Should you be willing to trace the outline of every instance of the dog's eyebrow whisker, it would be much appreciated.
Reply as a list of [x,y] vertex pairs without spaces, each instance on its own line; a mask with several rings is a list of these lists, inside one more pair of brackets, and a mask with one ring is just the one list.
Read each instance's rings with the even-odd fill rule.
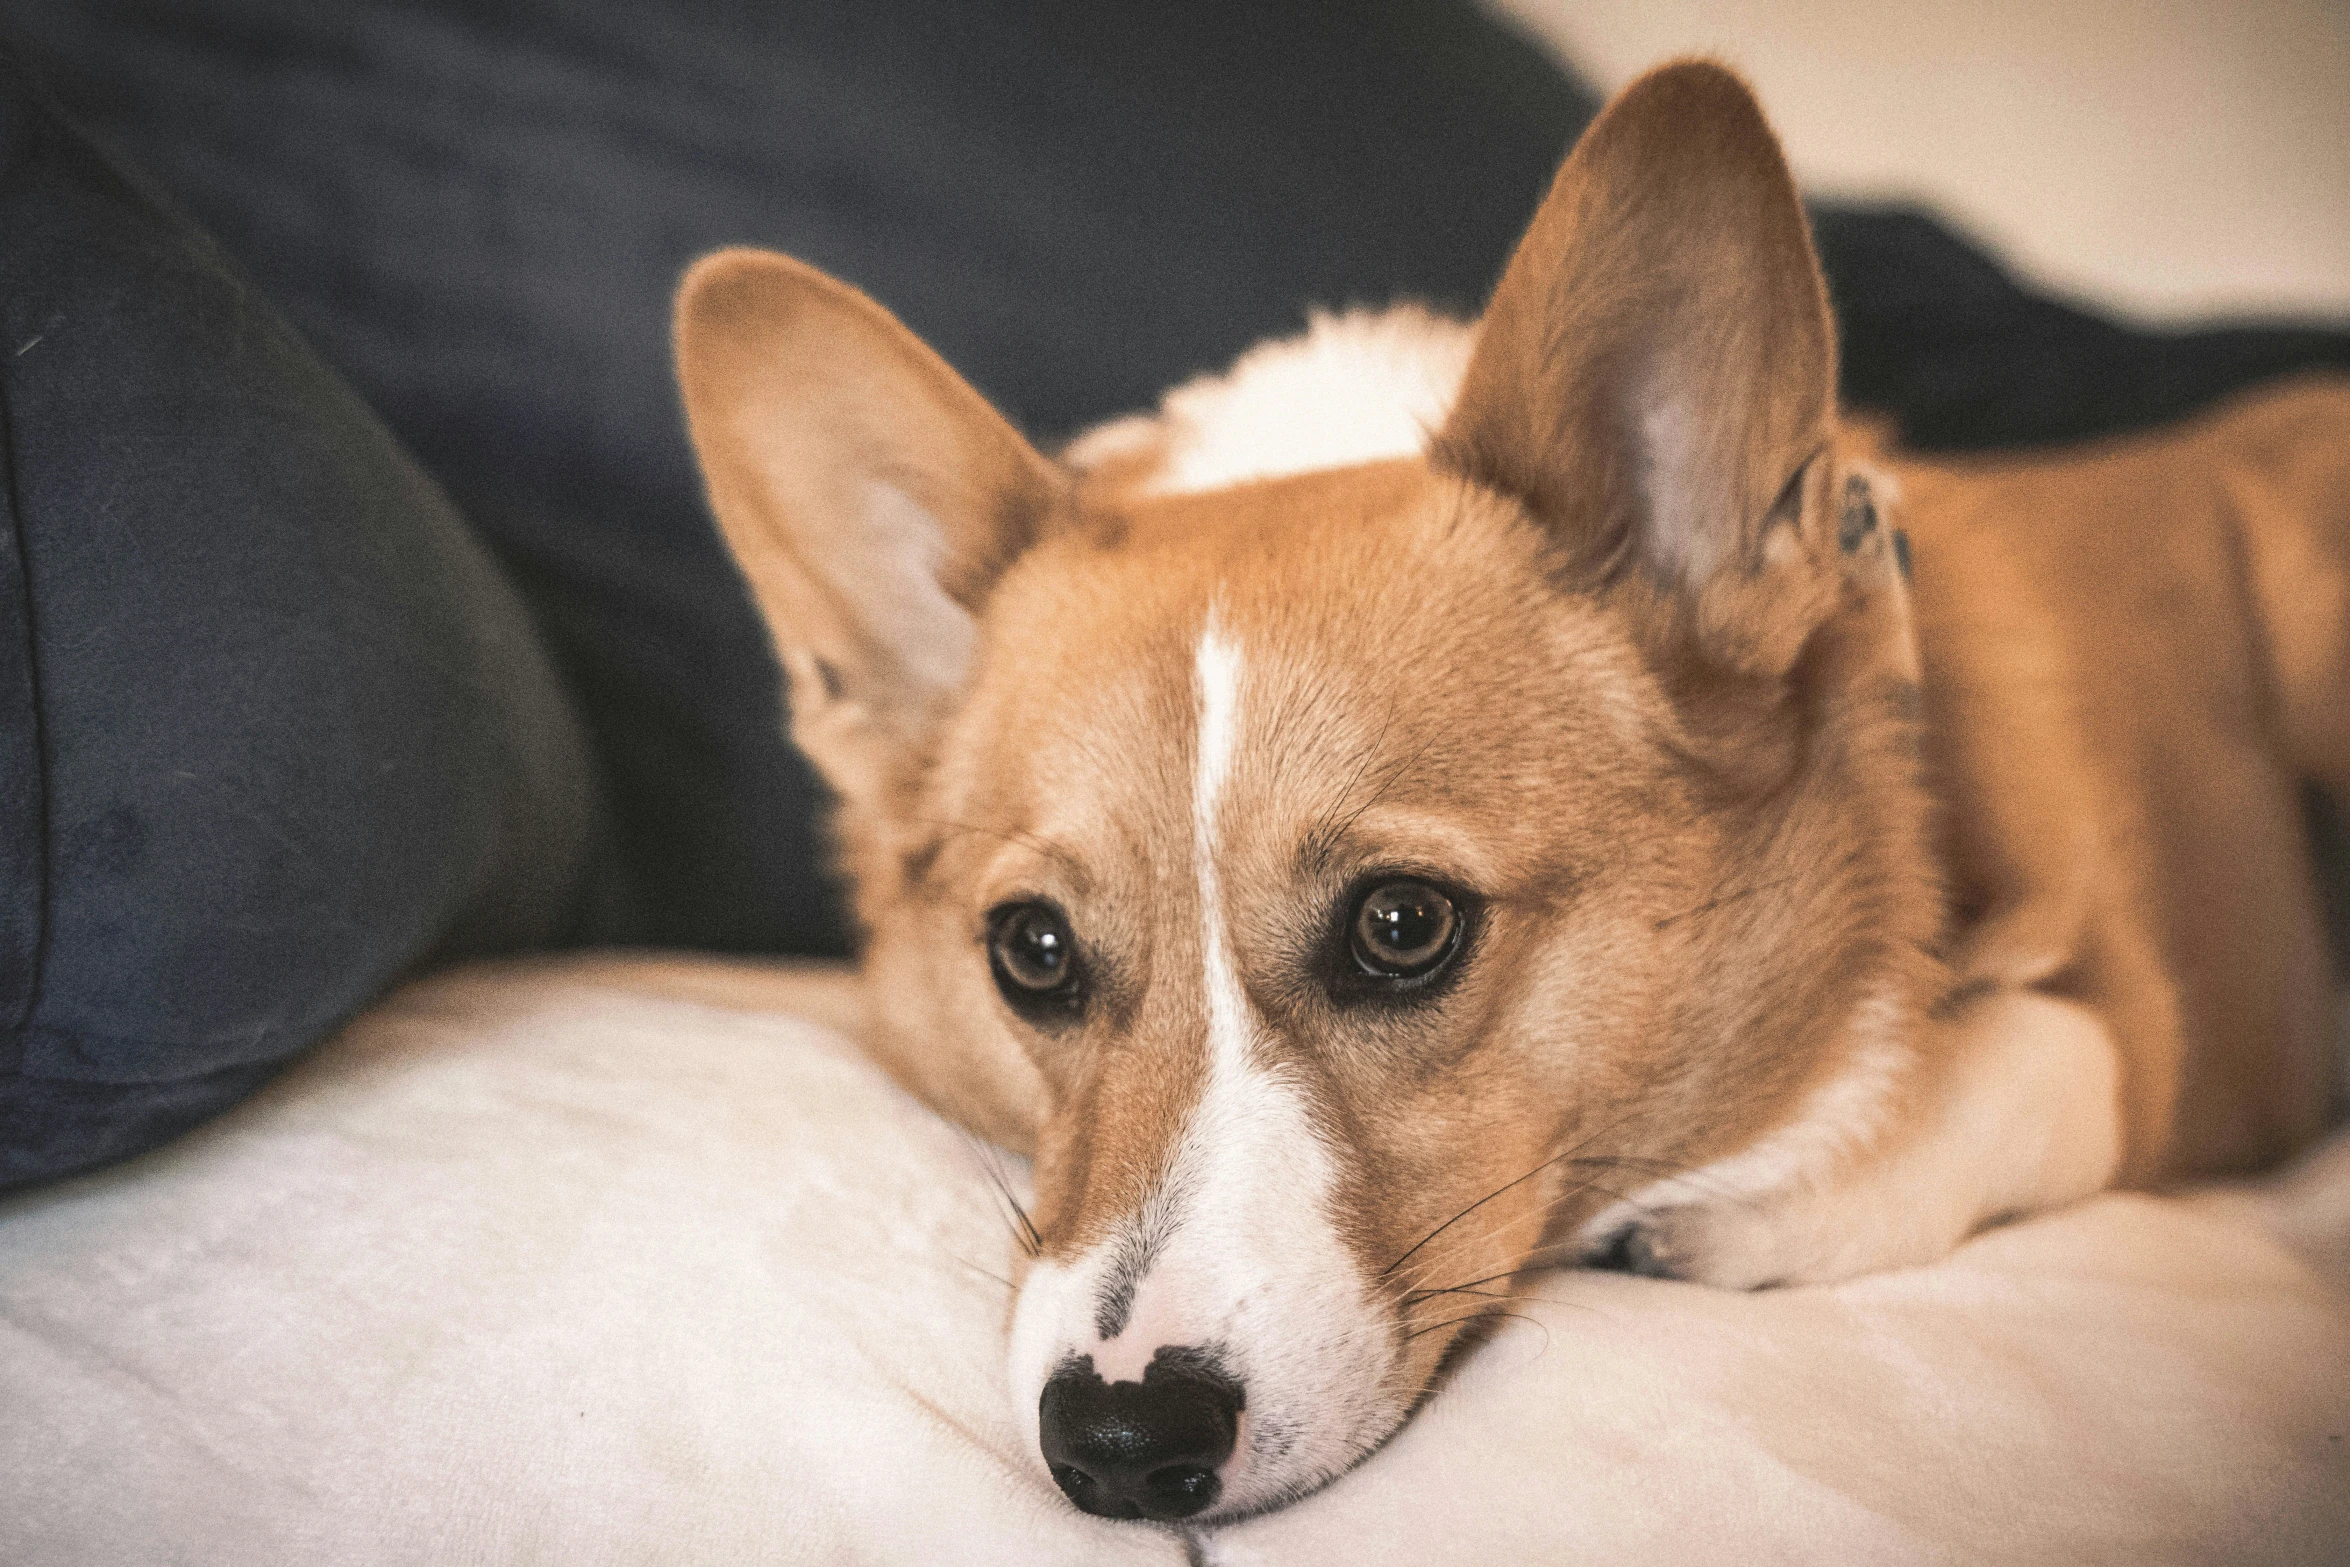
[[1366,813],[1380,802],[1394,786],[1413,771],[1440,737],[1432,733],[1416,750],[1390,767],[1376,789],[1360,804],[1329,828],[1329,836],[1332,841],[1344,836]]
[[975,834],[1025,846],[1059,862],[1074,875],[1082,878],[1087,873],[1080,861],[1067,850],[1027,829],[1004,829],[983,824],[928,817],[908,817],[910,821],[951,833]]
[[1703,915],[1760,894],[1790,885],[1799,878],[1788,876],[1765,882],[1748,885],[1717,895],[1689,908],[1654,920],[1651,927],[1653,931],[1662,931],[1686,919]]
[[[1310,678],[1282,683],[1279,705],[1266,726],[1266,733],[1284,740],[1270,759],[1277,776],[1289,777],[1293,766],[1304,766],[1317,775],[1322,769],[1317,752],[1322,741],[1340,720],[1341,705],[1330,690],[1330,676],[1317,667]],[[1356,773],[1340,791],[1341,799],[1359,775],[1375,750],[1363,752]]]
[[1360,750],[1353,770],[1332,796],[1330,804],[1319,816],[1303,840],[1305,852],[1309,857],[1327,854],[1353,817],[1343,824],[1337,820],[1376,760],[1393,725],[1394,711],[1391,706],[1383,716],[1379,731],[1370,744]]
[[[1326,851],[1341,838],[1399,782],[1414,771],[1441,736],[1431,733],[1409,756],[1401,758],[1389,767],[1377,787],[1361,803],[1336,820],[1336,808],[1326,815],[1314,830],[1311,840]],[[1392,721],[1392,712],[1383,724],[1379,740],[1365,757],[1374,754],[1384,740]],[[1361,775],[1359,771],[1348,787],[1349,794]]]

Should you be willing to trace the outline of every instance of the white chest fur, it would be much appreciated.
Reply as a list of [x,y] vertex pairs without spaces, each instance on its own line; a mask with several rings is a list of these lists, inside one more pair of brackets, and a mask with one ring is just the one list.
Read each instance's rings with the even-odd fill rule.
[[1304,334],[1257,345],[1221,374],[1202,375],[1166,393],[1157,412],[1123,418],[1081,435],[1063,454],[1081,472],[1135,457],[1151,464],[1140,489],[1149,494],[1191,493],[1262,479],[1421,453],[1453,403],[1473,344],[1472,328],[1416,305],[1311,315]]

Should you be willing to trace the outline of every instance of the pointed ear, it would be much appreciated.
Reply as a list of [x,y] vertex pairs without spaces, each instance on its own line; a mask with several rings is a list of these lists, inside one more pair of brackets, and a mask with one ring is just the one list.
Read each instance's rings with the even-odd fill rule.
[[888,312],[858,291],[784,255],[737,248],[705,257],[684,276],[675,311],[675,350],[687,418],[712,505],[727,543],[750,581],[789,675],[794,737],[851,809],[874,805],[897,763],[924,741],[963,678],[975,644],[975,615],[1001,571],[1039,534],[1064,492],[1063,478],[984,399]]
[[1835,400],[1833,327],[1802,209],[1775,138],[1745,84],[1721,67],[1694,61],[1665,66],[1630,85],[1588,129],[1565,163],[1497,288],[1482,322],[1460,395],[1434,449],[1437,459],[1475,481],[1518,497],[1556,537],[1572,570],[1610,576],[1637,564],[1670,594],[1700,597],[1725,572],[1763,566],[1767,534],[1812,506],[1831,507],[1824,463],[1815,483],[1796,479],[1831,436]]

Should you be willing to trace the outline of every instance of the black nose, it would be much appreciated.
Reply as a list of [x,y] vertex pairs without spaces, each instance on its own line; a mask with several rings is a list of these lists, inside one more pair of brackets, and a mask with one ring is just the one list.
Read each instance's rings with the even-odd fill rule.
[[1171,1520],[1192,1516],[1212,1505],[1222,1490],[1217,1468],[1232,1454],[1243,1399],[1240,1385],[1220,1369],[1212,1355],[1188,1348],[1160,1348],[1138,1382],[1104,1383],[1088,1356],[1064,1362],[1047,1383],[1040,1401],[1040,1446],[1057,1484],[1080,1510],[1103,1517]]

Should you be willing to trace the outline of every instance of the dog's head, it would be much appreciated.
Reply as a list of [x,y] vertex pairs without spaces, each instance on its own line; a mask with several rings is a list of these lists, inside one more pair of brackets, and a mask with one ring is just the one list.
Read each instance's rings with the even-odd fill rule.
[[1908,713],[1916,671],[1887,531],[1847,504],[1834,440],[1833,333],[1803,217],[1776,145],[1744,87],[1716,67],[1682,64],[1636,83],[1592,127],[1564,166],[1478,327],[1457,397],[1423,454],[1184,494],[1153,493],[1148,435],[1085,473],[1041,456],[898,322],[860,294],[782,256],[729,251],[699,264],[680,295],[677,338],[687,409],[717,515],[769,618],[790,679],[794,734],[834,787],[889,1059],[905,1080],[982,1133],[1035,1154],[1035,1249],[1013,1313],[1012,1390],[1058,1479],[1081,1507],[1115,1516],[1229,1516],[1279,1503],[1343,1470],[1397,1427],[1454,1341],[1533,1263],[1573,1250],[1631,1189],[1737,1151],[1789,1120],[1904,998],[1935,925]]

